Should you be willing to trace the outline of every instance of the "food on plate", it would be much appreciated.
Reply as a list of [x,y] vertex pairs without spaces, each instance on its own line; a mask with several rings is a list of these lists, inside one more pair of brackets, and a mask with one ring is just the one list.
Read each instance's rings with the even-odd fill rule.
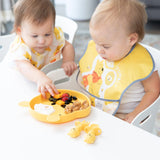
[[70,104],[66,105],[65,109],[65,113],[70,113],[74,111],[85,109],[89,106],[89,102],[88,104],[87,100],[83,101],[82,103],[78,101],[76,101]]
[[37,96],[31,99],[31,100],[29,103],[29,111],[32,116],[38,120],[43,122],[52,123],[62,123],[74,120],[75,119],[85,117],[89,115],[91,110],[91,104],[90,100],[87,96],[80,92],[72,90],[62,89],[58,89],[59,94],[57,94],[54,96],[52,96],[48,93],[46,93],[46,97],[48,98],[44,98],[40,95]]
[[49,115],[55,111],[53,107],[54,106],[47,105],[40,103],[39,104],[35,104],[34,106],[34,110],[39,113],[47,115]]
[[53,105],[59,105],[64,108],[65,108],[65,112],[66,114],[71,113],[78,110],[87,109],[85,108],[89,107],[89,102],[86,100],[85,100],[82,102],[80,102],[76,96],[73,96],[68,93],[60,93],[55,95],[53,96],[55,97],[51,96],[49,97],[49,101],[53,102],[50,104]]

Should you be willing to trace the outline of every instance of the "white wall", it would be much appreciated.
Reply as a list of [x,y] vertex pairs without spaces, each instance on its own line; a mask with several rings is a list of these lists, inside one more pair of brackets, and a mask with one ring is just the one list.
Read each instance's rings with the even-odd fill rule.
[[[64,4],[62,5],[66,4],[66,1],[68,0],[54,0],[55,2],[55,4]],[[103,0],[98,0],[101,1]]]
[[55,0],[55,4],[65,4],[67,0]]

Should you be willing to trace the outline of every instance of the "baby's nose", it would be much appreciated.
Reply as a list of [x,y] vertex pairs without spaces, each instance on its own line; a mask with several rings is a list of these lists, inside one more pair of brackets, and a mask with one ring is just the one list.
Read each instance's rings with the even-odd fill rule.
[[39,37],[38,41],[40,44],[44,44],[45,43],[45,39],[43,37]]
[[96,45],[96,49],[99,54],[103,54],[104,52],[104,50],[102,46]]

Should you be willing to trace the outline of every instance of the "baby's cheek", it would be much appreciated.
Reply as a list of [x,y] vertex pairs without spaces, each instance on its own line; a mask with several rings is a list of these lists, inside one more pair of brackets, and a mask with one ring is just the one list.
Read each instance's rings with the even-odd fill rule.
[[48,46],[51,46],[53,42],[53,37],[51,37],[48,41]]

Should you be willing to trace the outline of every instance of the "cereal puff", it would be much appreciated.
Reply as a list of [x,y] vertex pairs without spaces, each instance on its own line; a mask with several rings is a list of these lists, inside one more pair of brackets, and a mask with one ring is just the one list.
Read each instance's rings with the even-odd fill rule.
[[71,129],[69,133],[67,134],[73,138],[78,137],[80,135],[81,131],[85,129],[85,126],[86,128],[89,124],[89,122],[83,121],[82,122],[76,121],[75,123],[75,127]]
[[80,134],[82,130],[86,132],[88,134],[85,137],[84,141],[89,144],[93,144],[95,142],[96,138],[96,136],[100,135],[102,132],[102,130],[100,129],[98,124],[91,124],[89,127],[90,122],[86,122],[85,120],[81,122],[77,121],[75,123],[75,127],[71,129],[69,133],[67,134],[69,135],[73,138],[78,137]]
[[92,124],[92,125],[85,127],[84,130],[87,134],[84,140],[86,143],[91,144],[95,142],[96,138],[96,136],[100,135],[102,132],[102,130],[98,127],[100,126],[96,124]]
[[68,134],[70,137],[75,138],[79,136],[81,132],[82,131],[78,128],[75,127],[71,129]]
[[89,131],[87,135],[85,137],[84,141],[89,144],[91,144],[95,142],[96,138],[96,136],[93,130],[92,130],[90,131]]

